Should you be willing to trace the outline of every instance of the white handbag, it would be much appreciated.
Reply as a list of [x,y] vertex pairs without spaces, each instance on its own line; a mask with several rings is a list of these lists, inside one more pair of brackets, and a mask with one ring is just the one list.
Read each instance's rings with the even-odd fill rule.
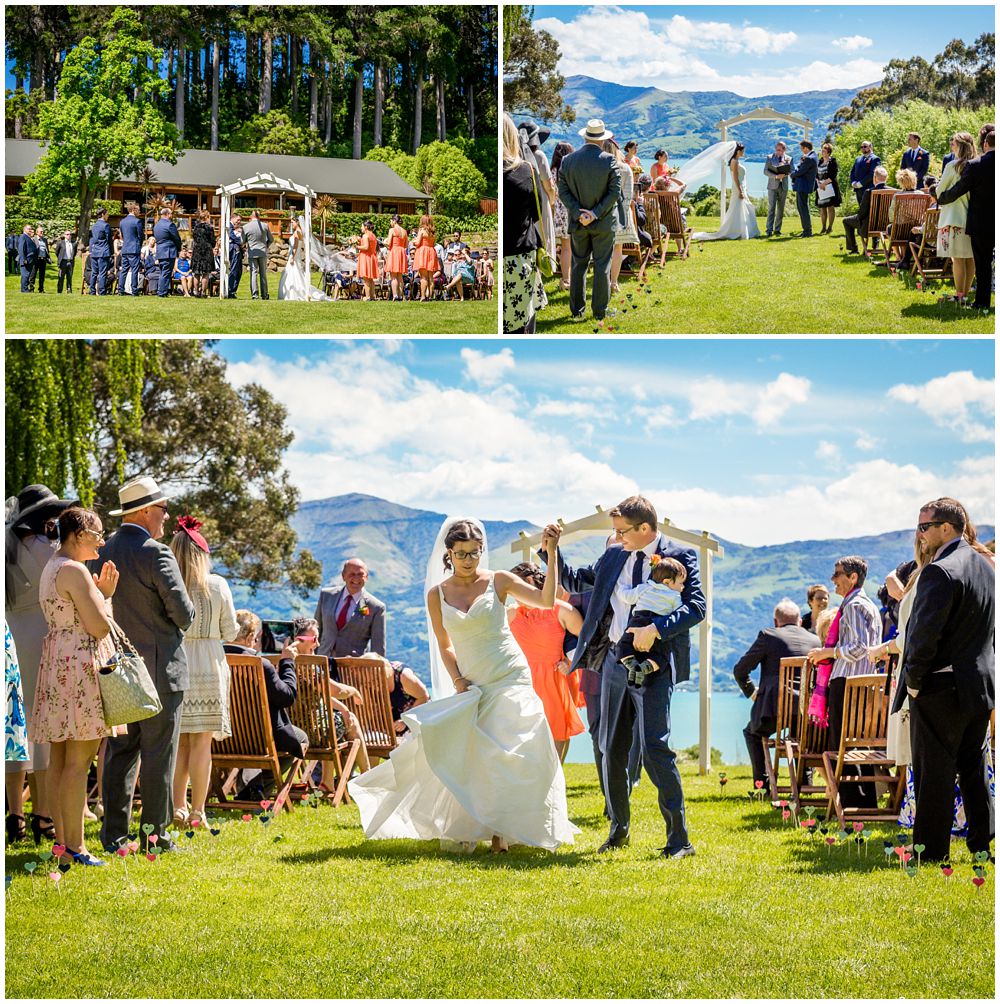
[[112,619],[111,624],[111,636],[115,643],[115,654],[97,671],[106,726],[126,725],[152,717],[162,711],[162,704],[145,663],[120,627]]

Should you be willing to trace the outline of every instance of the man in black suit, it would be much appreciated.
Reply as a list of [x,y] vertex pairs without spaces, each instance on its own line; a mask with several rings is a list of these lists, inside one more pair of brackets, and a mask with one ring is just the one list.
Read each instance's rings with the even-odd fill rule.
[[30,284],[33,291],[37,279],[38,292],[43,294],[46,270],[50,257],[48,239],[45,235],[43,227],[40,223],[36,229],[35,240],[37,251],[36,261]]
[[31,225],[25,224],[22,234],[18,239],[17,250],[21,276],[20,292],[25,293],[30,292],[30,284],[34,271],[37,258],[37,246],[34,240],[34,229]]
[[971,240],[976,272],[976,295],[972,307],[989,310],[991,297],[991,268],[994,248],[995,230],[995,166],[994,161],[995,133],[991,131],[982,138],[982,155],[970,161],[966,166],[958,182],[946,191],[940,194],[938,200],[940,204],[949,204],[968,192],[969,198],[966,231]]
[[870,210],[870,197],[872,191],[884,190],[888,187],[886,183],[888,175],[887,169],[880,165],[874,169],[874,184],[869,188],[865,188],[860,197],[860,203],[858,213],[843,218],[845,233],[845,240],[849,253],[858,254],[857,236],[859,232],[863,240],[867,242],[868,223]]
[[990,714],[994,706],[994,644],[995,578],[992,564],[964,540],[965,509],[953,499],[943,498],[928,502],[919,513],[917,531],[922,554],[933,559],[919,574],[913,608],[907,625],[901,680],[892,711],[902,707],[904,692],[910,696],[910,722],[915,794],[914,844],[924,844],[923,861],[948,858],[957,773],[968,825],[967,844],[971,852],[987,851],[994,834],[994,810],[988,782],[989,752],[987,738]]
[[56,243],[56,254],[58,270],[58,281],[57,292],[62,293],[64,289],[68,293],[72,293],[72,283],[77,247],[76,243],[72,238],[72,232],[68,230],[63,233],[62,239]]
[[[805,655],[820,644],[819,638],[801,626],[801,616],[797,603],[787,598],[777,603],[773,613],[774,627],[761,631],[749,649],[738,661],[733,670],[734,676],[743,693],[753,701],[750,720],[743,731],[753,771],[753,779],[768,784],[762,739],[775,733],[777,721],[778,690],[781,659]],[[755,690],[749,676],[759,665],[760,669],[759,684]]]
[[12,233],[5,238],[5,246],[7,257],[7,274],[18,275],[18,249],[19,235]]
[[236,298],[239,285],[243,271],[243,256],[245,243],[241,215],[235,212],[231,218],[228,228],[229,250],[228,298]]

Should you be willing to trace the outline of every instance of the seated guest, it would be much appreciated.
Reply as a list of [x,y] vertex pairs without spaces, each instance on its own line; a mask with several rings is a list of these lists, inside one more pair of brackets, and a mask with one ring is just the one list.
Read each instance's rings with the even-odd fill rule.
[[[286,769],[291,758],[302,758],[308,745],[308,735],[292,723],[287,710],[295,701],[297,694],[297,679],[293,657],[285,657],[283,652],[277,670],[268,659],[262,657],[271,727],[282,770]],[[240,631],[234,641],[223,645],[225,653],[246,656],[260,656],[261,619],[249,610],[236,610],[236,620]],[[240,800],[256,801],[272,793],[276,782],[269,771],[243,770],[241,780],[242,787],[237,796]]]
[[448,291],[457,289],[460,300],[465,301],[465,286],[475,286],[475,268],[468,250],[464,247],[459,251],[454,253],[452,277],[445,287],[444,292],[444,298],[447,299]]
[[151,236],[146,241],[140,253],[140,265],[141,277],[140,282],[146,294],[155,294],[158,282],[158,269],[156,257],[156,238]]
[[194,278],[191,268],[190,250],[182,249],[176,261],[172,278],[178,281],[181,291],[185,297],[191,296],[194,282]]
[[829,589],[823,584],[814,584],[807,589],[807,604],[809,608],[806,614],[802,617],[801,626],[807,630],[815,633],[819,616],[827,607],[829,603]]
[[935,208],[937,204],[936,201],[937,198],[936,189],[938,179],[935,175],[927,174],[923,180],[923,185],[921,189],[924,193],[930,195],[934,201],[929,208]]
[[[896,209],[899,194],[910,193],[915,193],[917,189],[917,176],[914,171],[907,169],[902,169],[897,172],[896,178],[900,191],[892,197],[889,208],[889,219],[890,223],[889,232],[890,239],[897,239],[894,230]],[[903,248],[903,257],[898,260],[900,264],[905,263],[909,256],[908,246]],[[899,234],[900,239],[904,238],[908,241],[914,238],[912,226],[909,234]]]
[[857,213],[844,217],[845,241],[849,253],[858,255],[857,234],[861,235],[864,251],[867,252],[868,225],[871,201],[870,197],[872,191],[878,191],[887,189],[886,183],[888,175],[887,169],[880,165],[874,169],[872,187],[863,189],[859,198],[859,208]]
[[[783,599],[774,608],[773,617],[774,627],[761,631],[749,649],[738,661],[733,670],[734,676],[743,693],[753,701],[750,720],[743,731],[753,771],[753,779],[768,784],[762,739],[775,733],[777,721],[778,691],[781,658],[805,656],[819,645],[819,637],[801,626],[800,612],[796,603],[789,599]],[[750,673],[759,666],[760,670],[759,684],[755,689],[750,680]]]

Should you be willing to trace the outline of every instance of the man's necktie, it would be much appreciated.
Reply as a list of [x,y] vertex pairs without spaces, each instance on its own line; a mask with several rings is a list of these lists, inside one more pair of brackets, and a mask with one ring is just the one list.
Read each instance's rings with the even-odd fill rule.
[[349,610],[351,603],[351,595],[348,593],[344,602],[338,614],[336,623],[337,625],[338,631],[343,629],[346,624]]
[[632,573],[632,584],[633,588],[639,585],[644,581],[643,570],[643,560],[645,556],[643,551],[636,552]]

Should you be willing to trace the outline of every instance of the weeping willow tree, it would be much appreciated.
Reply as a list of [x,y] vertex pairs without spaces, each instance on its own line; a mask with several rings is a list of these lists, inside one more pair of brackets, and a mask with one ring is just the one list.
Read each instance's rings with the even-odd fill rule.
[[[36,339],[5,341],[5,493],[9,498],[28,484],[43,483],[59,495],[73,494],[86,505],[93,505],[95,493],[95,472],[100,431],[97,408],[98,385],[95,370],[95,344],[83,339]],[[159,371],[159,341],[123,339],[106,341],[99,346],[106,375],[107,400],[104,431],[113,451],[112,465],[122,480],[127,466],[124,443],[128,433],[142,427],[142,393],[146,380]]]

